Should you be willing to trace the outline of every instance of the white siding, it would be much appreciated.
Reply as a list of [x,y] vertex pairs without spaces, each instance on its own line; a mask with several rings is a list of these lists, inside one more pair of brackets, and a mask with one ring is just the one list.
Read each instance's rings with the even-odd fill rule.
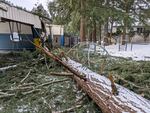
[[49,27],[50,26],[51,27],[51,31],[52,35],[64,35],[64,26],[60,25],[46,25],[46,29],[48,34],[50,34]]
[[10,33],[9,26],[9,24],[8,23],[4,23],[0,22],[0,33]]
[[1,5],[7,8],[7,11],[1,10],[0,8],[0,17],[1,17],[12,20],[21,22],[33,25],[37,28],[41,28],[41,23],[39,17],[40,16],[35,15],[30,13],[16,8],[8,5],[4,3],[0,3]]
[[[10,33],[9,23],[7,22],[4,23],[0,22],[0,33],[2,33],[6,34]],[[22,24],[21,25],[21,34],[32,34],[32,31],[31,26],[26,25]],[[14,27],[13,32],[18,32],[17,28],[16,23],[14,23]],[[11,24],[12,26],[12,21]]]

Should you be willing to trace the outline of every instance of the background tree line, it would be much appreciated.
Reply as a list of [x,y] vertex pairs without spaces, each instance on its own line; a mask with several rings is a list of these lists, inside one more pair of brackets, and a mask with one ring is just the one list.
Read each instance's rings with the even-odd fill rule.
[[[80,41],[84,41],[88,39],[90,41],[96,42],[98,39],[101,43],[102,37],[102,28],[104,29],[104,33],[103,33],[105,37],[109,37],[109,39],[111,39],[113,34],[112,32],[114,24],[120,26],[120,33],[118,30],[118,33],[122,34],[122,44],[124,44],[127,31],[131,29],[131,26],[137,23],[141,24],[145,26],[148,26],[148,22],[150,17],[150,0],[54,0],[48,2],[48,10],[50,17],[52,20],[53,24],[60,24],[65,26],[65,32],[73,34],[80,35]],[[47,15],[44,10],[43,11],[43,15]]]

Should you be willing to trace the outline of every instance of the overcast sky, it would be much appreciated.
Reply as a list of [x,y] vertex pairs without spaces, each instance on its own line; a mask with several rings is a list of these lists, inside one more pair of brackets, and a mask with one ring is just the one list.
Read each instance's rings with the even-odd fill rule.
[[28,10],[32,10],[32,9],[35,5],[35,4],[39,3],[37,4],[42,3],[45,9],[47,10],[47,2],[49,1],[53,1],[51,0],[8,0],[15,5],[20,6],[22,6],[24,9],[24,7]]

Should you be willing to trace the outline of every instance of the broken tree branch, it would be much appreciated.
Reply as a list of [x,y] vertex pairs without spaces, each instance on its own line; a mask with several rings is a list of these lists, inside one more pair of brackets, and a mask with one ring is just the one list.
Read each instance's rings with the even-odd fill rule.
[[[9,94],[8,93],[0,92],[0,100],[2,98],[6,98],[11,97],[17,95],[15,93]],[[32,89],[32,90],[25,92],[21,91],[21,94],[24,95],[31,94],[32,93],[41,91],[41,89]],[[14,91],[15,91],[15,90],[14,89]]]
[[32,82],[30,83],[24,83],[17,86],[20,87],[32,86],[36,84]]
[[14,94],[3,94],[5,95],[1,95],[0,98],[0,99],[5,98],[11,97],[16,95]]
[[70,108],[60,111],[56,112],[59,113],[64,113],[73,112],[74,110],[82,107],[82,105],[77,105],[75,106],[74,106]]
[[13,91],[20,90],[24,90],[33,89],[35,87],[31,86],[26,86],[28,87],[15,87],[8,89],[2,90],[5,91]]
[[[21,92],[21,94],[25,96],[26,95],[30,94],[41,91],[41,89],[35,89],[25,92]],[[12,94],[2,93],[4,94],[0,96],[0,99],[4,98],[8,98],[16,95],[18,95],[14,93]]]
[[[66,64],[68,63],[63,62],[60,58],[53,54],[48,50],[49,49],[45,47],[44,49],[42,46],[39,46],[35,44],[32,42],[31,43],[38,48],[49,57],[56,61],[56,62],[61,64],[62,65],[71,72],[75,75],[79,77],[81,79],[85,81],[86,81],[86,78],[81,75],[81,73],[76,71],[71,68],[69,68],[71,67]],[[67,59],[68,59],[68,58],[67,57]]]
[[16,68],[18,66],[16,65],[11,65],[13,66],[8,66],[0,68],[0,71],[5,71],[9,69]]
[[125,83],[129,84],[135,87],[136,88],[146,90],[150,90],[150,88],[148,87],[142,87],[137,85],[132,82],[126,80],[118,75],[114,75],[116,78],[124,82]]
[[63,82],[70,80],[71,79],[64,79],[62,80],[54,81],[41,84],[41,85],[36,86],[36,88],[37,88],[50,85],[51,84],[53,84]]
[[[27,86],[23,87],[25,86],[20,86],[20,85],[17,87],[12,87],[14,88],[2,90],[3,91],[5,92],[12,91],[21,90],[19,91],[29,90],[36,89],[40,87],[48,86],[48,85],[57,83],[64,82],[69,80],[71,79],[62,79],[64,80],[60,80],[48,82],[35,86]],[[1,95],[2,93],[5,94],[3,92],[0,92]],[[7,94],[8,93],[6,93],[6,94]]]
[[20,83],[22,83],[27,79],[31,72],[31,68],[28,73],[25,77],[25,78],[22,79]]
[[35,90],[31,90],[27,92],[24,92],[21,94],[26,95],[30,94],[41,91],[41,89],[33,89]]
[[42,50],[46,55],[56,61],[56,62],[61,64],[62,65],[71,72],[75,75],[79,77],[81,79],[86,81],[86,78],[82,76],[80,72],[76,71],[68,66],[67,63],[64,62],[59,58],[50,52],[46,50],[48,49],[43,48],[38,46],[38,48]]
[[61,73],[51,72],[50,75],[60,76],[64,76],[71,77],[74,75],[72,73],[68,73],[64,72]]

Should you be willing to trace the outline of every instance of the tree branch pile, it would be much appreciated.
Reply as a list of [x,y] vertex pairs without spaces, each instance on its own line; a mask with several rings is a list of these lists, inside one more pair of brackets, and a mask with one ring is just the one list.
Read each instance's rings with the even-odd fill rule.
[[[105,113],[114,113],[129,112],[134,113],[138,112],[149,113],[150,111],[150,101],[149,101],[127,89],[119,85],[115,84],[117,88],[118,92],[118,95],[113,95],[112,90],[112,85],[110,80],[103,76],[97,74],[88,69],[81,64],[69,59],[69,58],[62,61],[56,56],[55,56],[49,52],[45,49],[42,49],[42,51],[57,62],[64,66],[66,68],[75,75],[74,77],[78,84],[82,87],[84,91],[88,93],[88,94],[97,104],[102,110]],[[84,75],[85,77],[85,78],[80,76]]]
[[[86,112],[87,110],[93,112],[97,111],[95,104],[91,104],[93,103],[88,97],[83,94],[86,94],[81,91],[83,90],[78,90],[77,86],[75,85],[73,80],[72,79],[73,75],[74,74],[65,72],[64,68],[58,63],[55,62],[51,59],[47,58],[46,63],[47,61],[47,67],[45,64],[45,59],[42,57],[45,56],[40,54],[35,59],[35,57],[25,61],[18,61],[19,57],[16,62],[18,62],[17,67],[16,67],[12,69],[5,70],[4,72],[0,74],[0,112],[7,112],[5,113],[13,112],[17,113],[26,112],[30,113],[37,112],[43,112],[45,113],[54,112],[56,113],[65,111],[80,112]],[[8,65],[12,65],[12,61],[7,60],[7,64],[3,64],[2,68],[3,67]],[[84,96],[84,98],[80,99],[80,102],[76,102],[79,98]],[[5,56],[9,59],[7,55]],[[91,108],[88,107],[91,106]],[[82,106],[84,107],[79,107]]]

